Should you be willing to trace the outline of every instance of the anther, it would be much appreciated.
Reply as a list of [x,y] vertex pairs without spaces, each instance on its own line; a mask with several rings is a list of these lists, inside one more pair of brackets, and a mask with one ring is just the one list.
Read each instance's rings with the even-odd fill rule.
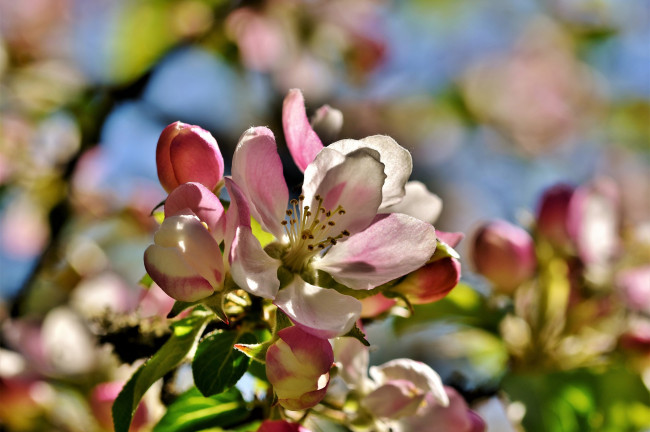
[[314,250],[314,246],[311,244],[310,243],[307,247],[309,251],[313,251]]
[[350,232],[347,230],[343,230],[342,233],[345,236],[350,236]]
[[330,238],[330,242],[332,245],[336,245],[337,244],[337,240],[333,238]]
[[290,202],[290,204],[295,205],[299,204],[297,203],[299,202],[295,199],[291,199]]
[[328,211],[324,214],[328,217],[332,216],[331,215],[331,211]]
[[285,220],[282,220],[281,223],[281,225],[285,226],[289,223]]
[[333,221],[328,221],[328,225],[333,226],[335,225],[335,222]]
[[322,201],[322,197],[318,194],[314,197],[317,201]]
[[338,212],[339,215],[344,215],[346,213],[344,209],[340,209]]
[[291,216],[293,215],[293,211],[290,209],[286,210],[286,212],[287,216]]
[[304,195],[301,194],[299,197],[299,200],[302,201],[305,199]]

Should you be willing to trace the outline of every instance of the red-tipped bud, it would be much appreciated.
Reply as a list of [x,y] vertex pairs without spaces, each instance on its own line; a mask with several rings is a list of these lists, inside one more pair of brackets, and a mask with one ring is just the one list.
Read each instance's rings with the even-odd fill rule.
[[260,426],[257,432],[311,432],[310,430],[297,423],[292,423],[282,420],[265,420]]
[[559,184],[550,188],[544,192],[540,200],[537,215],[537,228],[539,235],[547,240],[554,246],[560,248],[566,248],[571,244],[571,240],[567,226],[570,201],[574,193],[574,188],[568,185],[563,184]]
[[396,304],[396,300],[392,299],[386,297],[380,293],[370,297],[365,298],[361,300],[362,305],[361,318],[369,318],[376,317],[392,308]]
[[216,141],[209,132],[199,127],[179,122],[175,122],[167,126],[162,132],[158,141],[156,152],[156,160],[159,180],[164,189],[169,193],[181,184],[189,182],[201,183],[210,190],[214,190],[223,177],[224,171],[224,161]]
[[533,239],[524,229],[504,221],[495,221],[484,225],[477,231],[472,246],[471,256],[476,270],[492,282],[496,288],[505,292],[511,292],[521,284],[533,276],[537,265]]
[[414,304],[424,304],[433,302],[443,298],[458,284],[461,274],[461,265],[459,260],[453,257],[446,257],[429,263],[408,275],[404,280],[391,290],[405,295],[410,302]]
[[[118,382],[108,382],[97,385],[91,393],[90,403],[91,409],[97,421],[104,431],[113,431],[112,406],[115,400],[122,389],[124,383]],[[149,414],[145,405],[142,402],[137,408],[134,414],[129,431],[135,432],[143,428],[149,422]]]
[[278,398],[278,403],[287,409],[296,410],[303,410],[313,407],[321,401],[325,395],[329,382],[329,372],[333,363],[333,350],[329,342],[325,339],[321,339],[303,331],[297,327],[289,327],[278,332],[279,339],[269,347],[266,356],[266,371],[269,381],[272,385]]

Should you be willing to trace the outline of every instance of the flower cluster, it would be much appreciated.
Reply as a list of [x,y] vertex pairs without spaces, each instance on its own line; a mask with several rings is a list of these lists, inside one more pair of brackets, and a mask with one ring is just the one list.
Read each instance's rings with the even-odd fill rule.
[[[462,234],[437,231],[432,225],[441,210],[441,201],[421,183],[409,180],[412,168],[411,154],[388,136],[376,135],[359,140],[345,139],[324,146],[314,128],[336,135],[341,124],[341,113],[327,106],[319,109],[312,125],[307,118],[302,92],[291,89],[283,104],[283,129],[288,148],[297,167],[305,174],[301,194],[291,198],[274,135],[267,127],[252,127],[242,135],[233,154],[230,176],[224,176],[224,160],[216,141],[206,130],[178,122],[169,125],[160,136],[156,153],[159,181],[169,194],[164,202],[163,221],[143,257],[149,277],[171,297],[186,306],[205,304],[230,328],[257,328],[266,325],[272,336],[255,344],[237,343],[233,347],[266,365],[266,375],[279,405],[290,410],[303,410],[316,406],[327,394],[334,357],[329,339],[365,340],[357,325],[362,317],[376,317],[393,307],[429,303],[443,298],[460,280],[460,260],[453,248],[462,238]],[[407,363],[410,382],[391,374],[394,367],[384,366],[385,382],[375,377],[374,384],[348,383],[366,388],[365,407],[379,421],[399,417],[405,425],[415,416],[409,430],[423,430],[421,416],[446,416],[440,412],[450,401],[436,374],[422,363]],[[260,430],[281,430],[289,426],[267,422]],[[224,186],[230,201],[226,203],[219,199]],[[251,309],[260,305],[262,313],[255,316]]]

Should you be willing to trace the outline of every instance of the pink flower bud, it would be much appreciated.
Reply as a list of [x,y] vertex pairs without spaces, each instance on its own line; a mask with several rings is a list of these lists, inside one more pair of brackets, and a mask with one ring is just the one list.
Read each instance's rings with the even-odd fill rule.
[[459,260],[453,257],[446,257],[429,263],[417,270],[411,273],[400,283],[391,290],[405,295],[412,304],[424,304],[433,302],[443,298],[459,283],[461,272],[461,265]]
[[546,190],[541,197],[537,213],[537,228],[539,235],[546,239],[554,246],[560,248],[567,248],[571,243],[567,225],[568,219],[569,205],[574,192],[574,188],[568,185],[562,184],[558,184]]
[[266,370],[269,381],[273,386],[280,405],[290,410],[302,410],[313,407],[321,401],[325,395],[329,382],[329,372],[334,361],[332,347],[326,339],[321,339],[303,331],[298,327],[289,327],[278,332],[279,339],[268,349],[266,357]]
[[536,259],[533,239],[526,231],[505,221],[495,221],[481,226],[475,236],[472,247],[471,256],[476,270],[492,282],[497,288],[506,292],[511,292],[521,284],[533,276],[536,268]]
[[[90,401],[91,409],[97,421],[104,430],[113,431],[112,406],[115,400],[122,389],[124,383],[118,382],[108,382],[97,385],[92,391]],[[149,422],[149,414],[145,405],[141,403],[136,410],[131,423],[130,432],[135,432],[143,428]]]
[[224,161],[216,141],[209,132],[199,127],[179,122],[175,122],[167,126],[162,132],[158,141],[156,152],[156,161],[160,183],[166,191],[170,192],[181,184],[189,182],[201,183],[210,190],[214,190],[223,177],[224,169]]
[[257,432],[311,432],[310,430],[297,423],[292,423],[282,420],[265,420],[260,426]]

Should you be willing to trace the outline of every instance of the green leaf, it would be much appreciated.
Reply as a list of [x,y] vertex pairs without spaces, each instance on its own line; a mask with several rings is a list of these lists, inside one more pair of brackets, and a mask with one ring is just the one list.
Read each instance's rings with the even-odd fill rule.
[[128,432],[133,414],[144,394],[149,388],[155,382],[177,366],[193,348],[197,342],[211,315],[201,310],[196,310],[189,316],[172,324],[172,334],[168,341],[148,360],[138,369],[124,387],[114,402],[112,410],[115,428],[115,432]]
[[168,408],[165,414],[154,428],[152,432],[184,432],[201,431],[221,427],[227,427],[244,421],[249,415],[249,410],[239,390],[232,388],[221,394],[209,397],[202,396],[198,389],[193,387],[175,400]]
[[249,357],[234,348],[234,344],[241,343],[251,344],[256,343],[255,335],[247,332],[227,331],[219,330],[205,337],[199,345],[192,366],[193,376],[196,385],[203,395],[208,396],[220,393],[236,384],[248,368],[250,361]]

